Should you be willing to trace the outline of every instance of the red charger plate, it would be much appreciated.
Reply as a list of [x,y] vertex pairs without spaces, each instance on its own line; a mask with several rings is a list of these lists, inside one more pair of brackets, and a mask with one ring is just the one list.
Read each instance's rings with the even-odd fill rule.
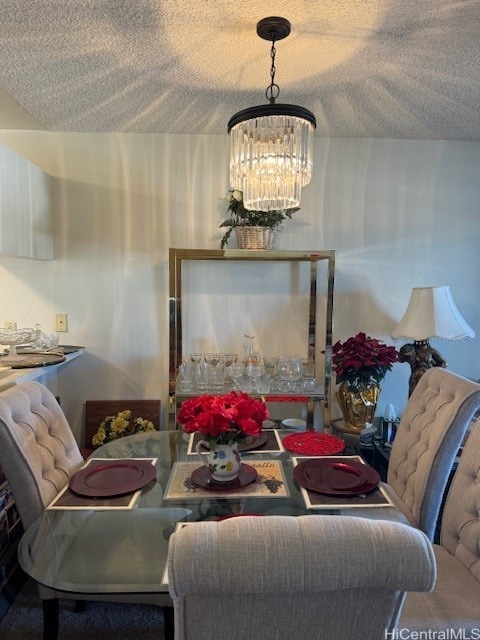
[[380,481],[380,477],[377,471],[369,466],[353,460],[319,458],[311,460],[303,460],[293,469],[294,477],[300,486],[318,493],[333,495],[353,496],[372,491],[377,487]]
[[194,470],[191,475],[191,479],[193,483],[200,487],[214,491],[227,491],[240,488],[256,481],[257,473],[256,469],[249,465],[242,463],[240,468],[239,475],[234,479],[230,481],[218,481],[213,479],[211,472],[205,465]]
[[72,491],[80,495],[90,497],[111,497],[133,492],[141,488],[156,478],[156,467],[147,460],[131,460],[127,459],[117,460],[112,459],[111,461],[94,461],[78,471],[69,481],[69,486]]

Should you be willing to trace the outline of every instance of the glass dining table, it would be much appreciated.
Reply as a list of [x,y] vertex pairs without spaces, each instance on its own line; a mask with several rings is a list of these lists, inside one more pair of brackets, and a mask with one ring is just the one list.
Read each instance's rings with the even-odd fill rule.
[[169,539],[176,527],[202,520],[212,520],[242,514],[273,514],[298,515],[323,513],[344,514],[406,522],[401,513],[390,503],[370,506],[349,503],[318,506],[312,505],[295,481],[293,469],[298,460],[281,446],[282,439],[290,432],[277,430],[273,439],[279,444],[278,450],[263,451],[249,450],[242,454],[243,463],[256,466],[264,482],[232,492],[203,488],[198,492],[190,480],[191,470],[203,465],[192,450],[192,441],[181,431],[161,431],[141,433],[108,443],[97,449],[89,459],[149,459],[155,465],[156,477],[140,490],[132,504],[120,507],[96,505],[95,501],[85,506],[47,508],[22,536],[18,551],[20,565],[26,573],[39,583],[61,592],[94,594],[168,594],[168,580],[166,569]]

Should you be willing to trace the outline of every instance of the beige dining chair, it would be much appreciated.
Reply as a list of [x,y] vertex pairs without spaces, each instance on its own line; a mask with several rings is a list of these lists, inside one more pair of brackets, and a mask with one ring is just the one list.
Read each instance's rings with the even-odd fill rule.
[[431,637],[470,638],[479,637],[480,631],[480,422],[477,421],[465,445],[446,500],[442,518],[440,544],[433,546],[438,569],[438,579],[434,590],[427,594],[408,594],[398,627],[424,633],[416,637]]
[[[35,382],[25,382],[0,393],[0,461],[13,494],[25,531],[65,485],[82,464],[83,460],[72,432],[64,414],[54,395],[42,384]],[[58,599],[117,601],[129,603],[155,604],[166,608],[166,635],[170,632],[167,628],[171,615],[168,610],[172,604],[168,594],[147,594],[143,595],[105,594],[88,595],[80,593],[58,592],[38,584],[38,592],[43,604],[44,621],[43,634],[44,640],[55,640],[58,636]],[[93,565],[86,559],[89,570],[98,572],[98,582],[106,582],[105,567]],[[122,570],[121,563],[111,564],[108,571]],[[90,580],[95,582],[95,578],[90,576]]]
[[438,517],[448,480],[458,451],[467,430],[480,410],[480,385],[438,366],[429,370],[423,375],[410,397],[399,425],[391,451],[385,488],[395,503],[413,525],[419,528],[433,541]]
[[422,532],[406,524],[350,516],[314,515],[294,517],[276,515],[261,517],[237,517],[218,522],[198,522],[182,527],[170,538],[168,564],[170,591],[174,604],[175,640],[210,640],[215,637],[233,640],[303,640],[307,638],[341,638],[345,640],[380,640],[397,622],[405,592],[431,590],[435,581],[435,564],[431,544]]

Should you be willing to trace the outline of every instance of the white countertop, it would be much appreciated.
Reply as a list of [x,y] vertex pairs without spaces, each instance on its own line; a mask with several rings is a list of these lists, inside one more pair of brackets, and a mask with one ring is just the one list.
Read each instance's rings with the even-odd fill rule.
[[39,378],[48,373],[48,370],[54,370],[83,354],[84,349],[79,349],[79,350],[65,355],[65,360],[59,363],[40,367],[15,369],[7,366],[0,366],[0,390],[5,389],[17,384],[19,381],[34,380]]

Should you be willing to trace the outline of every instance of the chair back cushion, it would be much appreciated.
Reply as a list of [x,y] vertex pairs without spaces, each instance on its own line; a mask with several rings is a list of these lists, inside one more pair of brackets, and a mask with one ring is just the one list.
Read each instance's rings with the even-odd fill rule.
[[415,632],[418,638],[448,637],[467,638],[474,638],[478,633],[480,626],[480,486],[480,421],[476,420],[462,453],[444,506],[440,539],[442,545],[434,545],[438,574],[435,589],[430,593],[408,593],[399,624],[399,629],[409,629],[412,637]]
[[70,427],[56,398],[44,385],[33,381],[22,383],[0,393],[0,462],[13,493],[24,528],[27,528],[51,501],[82,463],[82,457]]
[[435,564],[431,545],[423,533],[407,525],[347,516],[304,516],[296,517],[274,515],[263,517],[239,517],[217,522],[200,522],[185,526],[170,538],[168,568],[170,593],[174,602],[176,640],[193,637],[197,640],[225,637],[230,640],[259,639],[292,640],[313,637],[365,640],[384,637],[385,629],[393,626],[397,620],[405,590],[431,590],[435,580]]
[[480,407],[480,385],[466,379],[442,368],[437,367],[429,370],[423,375],[412,394],[403,415],[392,447],[387,478],[388,485],[394,490],[396,501],[412,523],[419,527],[432,541],[439,511],[446,486],[456,455],[466,431]]
[[[464,565],[480,584],[480,439],[480,420],[477,420],[468,438],[462,453],[448,494],[443,513],[441,531],[441,544],[447,551]],[[480,623],[480,600],[478,604],[479,621]]]

